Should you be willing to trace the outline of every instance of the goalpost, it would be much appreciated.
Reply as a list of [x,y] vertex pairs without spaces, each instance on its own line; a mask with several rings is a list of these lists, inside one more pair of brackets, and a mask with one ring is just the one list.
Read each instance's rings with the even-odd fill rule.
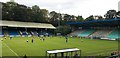
[[81,54],[81,50],[77,48],[73,48],[71,49],[67,49],[55,50],[50,50],[46,51],[46,58],[62,58],[60,57],[65,58],[69,58],[67,57],[71,58],[75,58],[74,57],[80,58]]

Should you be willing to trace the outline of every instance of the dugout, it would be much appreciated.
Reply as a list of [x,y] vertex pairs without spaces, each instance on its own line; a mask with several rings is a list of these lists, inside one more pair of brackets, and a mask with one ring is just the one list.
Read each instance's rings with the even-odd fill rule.
[[72,49],[68,48],[70,49],[66,49],[56,50],[50,50],[46,51],[46,58],[80,58],[81,56],[81,50],[77,48],[70,48]]

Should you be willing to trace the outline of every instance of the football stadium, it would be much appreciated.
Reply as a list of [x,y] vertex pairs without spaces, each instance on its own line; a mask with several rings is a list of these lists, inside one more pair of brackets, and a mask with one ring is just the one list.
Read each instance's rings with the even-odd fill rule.
[[[78,22],[74,22],[66,23],[70,25],[71,25],[72,29],[77,29],[68,35],[68,42],[66,42],[65,36],[57,36],[53,34],[53,30],[56,29],[53,25],[49,24],[37,23],[25,22],[7,21],[0,21],[2,22],[1,27],[2,25],[2,30],[0,34],[1,38],[2,36],[1,42],[2,40],[2,56],[13,56],[20,57],[25,55],[30,56],[47,56],[46,53],[46,51],[53,50],[59,50],[63,49],[78,48],[81,52],[82,53],[78,55],[85,56],[110,56],[110,55],[113,51],[117,51],[118,49],[118,41],[120,37],[119,36],[120,28],[119,30],[119,25],[120,19],[110,19],[112,20],[96,21]],[[58,52],[54,53],[51,55],[53,56]],[[69,51],[68,54],[64,54],[69,56]],[[86,29],[86,26],[90,26],[88,27]],[[32,44],[32,39],[34,40]],[[59,51],[58,54],[59,55],[60,55]],[[74,51],[73,54],[75,54]],[[79,28],[74,28],[77,27]],[[44,37],[44,41],[43,39]],[[113,24],[110,24],[111,23]],[[102,24],[104,25],[101,25]],[[107,26],[109,27],[106,27]]]
[[[118,13],[115,18],[114,16],[107,16],[110,18],[97,18],[99,19],[89,18],[88,20],[82,21],[75,21],[72,19],[68,18],[68,20],[60,20],[56,21],[57,20],[53,20],[46,22],[42,22],[26,20],[21,20],[23,19],[19,11],[18,11],[13,14],[19,15],[17,16],[11,14],[9,15],[4,15],[4,12],[3,15],[3,20],[0,20],[0,28],[1,26],[0,35],[0,57],[7,58],[119,58],[120,53],[119,48],[120,32],[120,11],[118,11],[119,15]],[[9,13],[9,10],[4,10],[9,6],[5,6],[8,4],[3,3],[3,11],[8,11]],[[9,2],[7,3],[13,5],[17,5],[19,4],[15,4],[15,2]],[[15,9],[15,10],[23,10],[22,7],[20,4],[21,8]],[[56,15],[60,15],[59,12],[58,14],[54,14],[54,16]],[[35,13],[34,15],[38,18],[39,18]],[[27,15],[25,16],[27,16],[29,16],[28,20],[31,16]],[[17,19],[19,20],[14,20],[15,18],[19,18]],[[63,25],[62,22],[62,21],[65,21]],[[52,19],[57,19],[55,18],[49,18]],[[57,17],[60,19],[60,16]],[[42,18],[42,17],[43,16],[39,17]],[[22,18],[22,19],[18,19],[20,18]],[[25,7],[24,5],[23,8]],[[14,17],[9,17],[12,16]],[[4,19],[7,18],[9,19]],[[66,28],[69,27],[68,29]],[[36,13],[38,13],[37,11]],[[65,19],[65,17],[63,18]],[[5,16],[7,17],[4,17]],[[64,26],[66,27],[63,27]]]

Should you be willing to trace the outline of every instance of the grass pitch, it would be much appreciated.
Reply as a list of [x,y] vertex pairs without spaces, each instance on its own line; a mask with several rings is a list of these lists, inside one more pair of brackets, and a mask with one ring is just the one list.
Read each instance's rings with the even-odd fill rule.
[[[71,37],[73,38],[68,37],[68,43],[66,43],[65,38],[66,37],[45,37],[45,41],[40,40],[40,38],[36,37],[34,37],[34,41],[32,44],[31,41],[32,37],[13,37],[13,38],[11,41],[8,37],[7,39],[2,41],[2,56],[24,56],[26,54],[28,56],[46,56],[45,53],[48,50],[60,49],[67,48],[80,48],[78,49],[82,50],[82,56],[99,56],[97,55],[105,56],[109,56],[111,52],[118,50],[118,41],[101,40],[92,39],[94,40],[84,38],[82,39],[75,37]],[[25,41],[29,40],[28,41],[28,42]]]

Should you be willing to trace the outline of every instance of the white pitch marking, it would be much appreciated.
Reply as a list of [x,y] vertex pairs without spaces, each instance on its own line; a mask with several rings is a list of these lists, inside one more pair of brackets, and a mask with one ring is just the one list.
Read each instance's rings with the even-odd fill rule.
[[20,58],[18,54],[11,49],[8,45],[4,43],[10,50],[11,51],[17,56],[19,57],[17,58]]

